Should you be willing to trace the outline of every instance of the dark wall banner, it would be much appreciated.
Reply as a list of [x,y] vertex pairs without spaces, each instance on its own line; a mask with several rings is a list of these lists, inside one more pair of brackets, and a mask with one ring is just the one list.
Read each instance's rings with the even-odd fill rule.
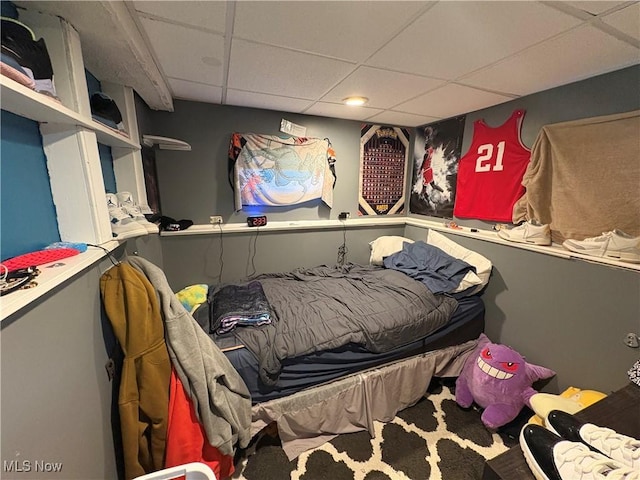
[[414,150],[413,176],[410,200],[410,213],[447,218],[452,218],[455,199],[458,165],[460,157],[466,116],[459,116],[446,120],[433,123],[420,127],[416,127]]
[[405,186],[406,170],[408,162],[410,132],[405,128],[378,125],[364,124],[361,128],[359,199],[359,215],[380,215],[404,213],[405,203]]

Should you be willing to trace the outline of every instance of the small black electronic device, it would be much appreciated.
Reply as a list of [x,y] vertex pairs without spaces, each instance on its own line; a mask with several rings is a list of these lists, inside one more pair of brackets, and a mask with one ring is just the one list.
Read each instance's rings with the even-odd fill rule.
[[267,218],[264,214],[259,216],[251,216],[247,218],[247,223],[249,227],[254,227],[265,226],[267,223]]

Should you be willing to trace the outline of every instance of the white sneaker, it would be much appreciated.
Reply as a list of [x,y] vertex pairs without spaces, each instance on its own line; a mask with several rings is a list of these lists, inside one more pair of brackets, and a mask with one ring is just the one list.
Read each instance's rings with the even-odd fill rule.
[[521,431],[519,442],[526,461],[536,480],[640,480],[640,472],[589,448],[583,443],[566,440],[538,425],[525,425]]
[[130,192],[118,192],[116,195],[120,206],[138,223],[144,227],[148,233],[159,233],[159,227],[155,224],[148,221],[136,203],[134,202],[133,197]]
[[548,224],[540,224],[537,220],[532,220],[508,230],[502,229],[498,231],[498,236],[506,240],[519,243],[542,245],[551,245],[552,241],[551,240],[550,228]]
[[117,196],[114,194],[106,194],[107,205],[110,217],[111,226],[113,237],[119,240],[148,234],[147,229],[134,220],[123,208],[119,206]]
[[574,252],[592,256],[613,258],[632,263],[640,263],[640,237],[633,237],[619,230],[616,229],[609,232],[605,232],[599,236],[586,238],[582,241],[570,239],[564,241],[563,246],[569,250]]
[[581,421],[571,414],[560,410],[551,410],[546,417],[547,428],[567,440],[577,442],[581,442],[612,459],[616,460],[640,472],[640,440],[621,434],[609,428],[603,427],[590,423]]

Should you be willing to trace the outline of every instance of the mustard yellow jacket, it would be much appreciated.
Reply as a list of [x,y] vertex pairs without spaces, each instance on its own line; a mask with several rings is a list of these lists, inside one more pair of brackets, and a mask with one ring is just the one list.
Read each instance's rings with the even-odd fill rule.
[[171,364],[164,338],[164,327],[155,290],[144,275],[128,264],[123,263],[110,269],[101,276],[100,283],[101,294],[106,313],[124,353],[124,357],[119,394],[119,408],[124,456],[125,478],[130,479],[163,468],[166,442]]

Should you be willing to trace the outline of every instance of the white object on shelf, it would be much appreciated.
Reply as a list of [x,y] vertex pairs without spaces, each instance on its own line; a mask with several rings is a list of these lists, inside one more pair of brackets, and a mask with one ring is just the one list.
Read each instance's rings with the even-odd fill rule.
[[171,138],[159,136],[151,135],[143,135],[142,138],[144,145],[151,147],[157,145],[160,150],[166,150],[191,151],[191,146],[186,142],[179,140]]

